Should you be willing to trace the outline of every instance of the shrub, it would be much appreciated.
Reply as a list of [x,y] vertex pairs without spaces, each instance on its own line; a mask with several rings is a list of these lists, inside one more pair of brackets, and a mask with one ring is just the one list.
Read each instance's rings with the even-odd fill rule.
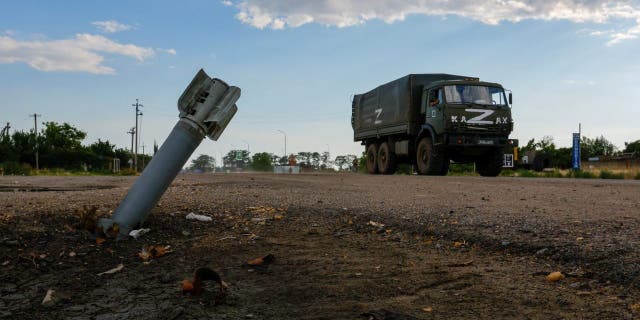
[[31,170],[31,169],[30,165],[26,164],[22,164],[22,165],[17,162],[4,162],[0,164],[0,168],[2,169],[4,175],[29,175]]
[[640,172],[638,172],[635,176],[634,180],[635,179],[636,180],[640,180]]
[[621,173],[616,173],[606,170],[602,170],[600,173],[600,178],[603,179],[624,179],[624,175]]
[[550,171],[544,172],[543,176],[549,178],[562,178],[564,177],[560,171],[556,169],[552,171]]
[[515,177],[516,176],[516,172],[514,170],[510,169],[505,169],[503,170],[502,170],[499,176],[511,177]]
[[597,176],[590,172],[581,170],[571,170],[567,175],[567,177],[577,178],[584,179],[592,179],[597,178],[595,177]]
[[518,169],[516,172],[518,177],[538,177],[538,175],[534,172],[530,170],[522,169]]

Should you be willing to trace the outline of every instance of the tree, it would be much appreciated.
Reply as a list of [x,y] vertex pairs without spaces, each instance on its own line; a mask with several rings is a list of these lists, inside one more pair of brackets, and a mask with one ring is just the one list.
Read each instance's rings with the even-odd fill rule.
[[59,124],[55,122],[43,122],[44,127],[41,132],[41,141],[39,141],[39,149],[41,152],[56,151],[75,151],[82,148],[82,142],[86,136],[86,132],[80,130],[67,123]]
[[334,161],[335,165],[337,165],[339,169],[339,170],[343,170],[343,166],[350,164],[348,162],[347,156],[341,155],[338,156],[337,155]]
[[215,168],[215,158],[211,156],[203,154],[202,154],[197,157],[197,158],[192,160],[189,169],[190,170],[206,172],[212,172]]
[[635,153],[638,155],[640,155],[640,140],[635,140],[637,141],[627,143],[626,141],[625,144],[625,148],[623,151],[623,152],[628,153]]
[[223,158],[224,162],[224,166],[230,168],[243,168],[247,167],[250,163],[250,156],[249,158],[250,152],[247,150],[230,150]]
[[114,157],[115,155],[115,150],[114,152],[115,145],[109,144],[111,143],[107,140],[103,141],[101,139],[97,139],[99,140],[88,146],[89,150],[95,154],[99,156],[106,157]]
[[602,136],[601,136],[594,139],[590,139],[586,137],[582,137],[581,148],[582,158],[586,159],[590,157],[605,156],[610,156],[614,154],[617,149],[615,145]]
[[257,153],[252,156],[252,168],[257,171],[271,171],[273,170],[272,163],[273,155],[269,153],[263,152],[261,153]]

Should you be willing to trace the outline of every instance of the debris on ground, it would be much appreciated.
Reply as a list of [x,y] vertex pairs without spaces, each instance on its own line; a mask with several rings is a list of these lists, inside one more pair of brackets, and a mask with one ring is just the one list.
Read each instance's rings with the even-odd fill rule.
[[551,282],[556,282],[565,278],[565,277],[561,272],[557,271],[551,273],[546,276],[546,279]]
[[132,230],[129,234],[129,236],[135,239],[137,239],[150,231],[150,228],[140,228],[142,229]]
[[97,228],[98,219],[97,210],[97,206],[92,206],[84,205],[82,209],[78,209],[75,214],[80,218],[80,224],[79,228],[91,232],[89,233],[94,233]]
[[210,222],[213,220],[212,217],[207,216],[203,215],[196,214],[192,212],[186,216],[187,221],[188,220],[195,220],[203,222]]
[[263,266],[272,263],[275,259],[275,258],[272,254],[268,254],[268,255],[250,260],[245,262],[245,265],[252,266]]
[[101,276],[107,274],[112,274],[116,273],[120,271],[124,268],[124,265],[122,264],[120,264],[114,268],[111,269],[101,273],[98,273],[97,276]]
[[182,281],[182,290],[183,294],[189,293],[195,295],[201,294],[204,290],[203,281],[213,281],[218,283],[219,287],[220,293],[224,293],[228,286],[221,278],[219,274],[215,271],[210,268],[206,267],[202,267],[195,270],[193,280],[186,279]]
[[385,226],[385,224],[377,222],[371,220],[366,224],[377,228],[384,228]]
[[146,262],[147,261],[154,258],[158,258],[172,252],[170,249],[171,246],[151,245],[145,245],[142,249],[138,254],[138,255],[142,260]]
[[52,289],[48,289],[44,298],[43,299],[41,304],[44,306],[53,306],[59,303],[59,302],[68,301],[70,300],[70,296],[62,292]]

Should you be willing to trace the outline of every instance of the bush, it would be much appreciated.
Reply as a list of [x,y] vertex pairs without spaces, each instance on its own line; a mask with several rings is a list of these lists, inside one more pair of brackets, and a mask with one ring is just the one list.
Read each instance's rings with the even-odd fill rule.
[[592,179],[597,178],[595,177],[597,176],[590,172],[581,170],[571,170],[567,175],[567,177],[577,178],[584,179]]
[[26,164],[21,164],[17,162],[3,162],[0,166],[1,169],[4,175],[29,175],[31,170],[31,169],[30,165]]
[[544,172],[543,176],[549,178],[561,178],[565,177],[563,175],[559,170],[555,169],[556,170],[545,172]]
[[513,177],[517,176],[517,174],[514,170],[510,169],[503,169],[499,175],[500,176],[509,177]]
[[638,172],[635,176],[634,180],[635,179],[636,180],[640,180],[640,172]]
[[600,173],[600,178],[603,179],[624,179],[624,175],[621,173],[616,173],[606,170],[602,170]]
[[538,177],[538,175],[534,172],[530,170],[522,169],[518,169],[516,172],[518,177]]

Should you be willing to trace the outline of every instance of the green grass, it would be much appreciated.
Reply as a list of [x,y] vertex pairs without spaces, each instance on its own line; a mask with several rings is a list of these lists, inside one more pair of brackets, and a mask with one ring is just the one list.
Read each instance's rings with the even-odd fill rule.
[[571,170],[567,173],[566,177],[570,178],[589,179],[594,179],[598,177],[594,174],[590,172],[581,170]]
[[556,169],[556,170],[548,172],[544,172],[542,176],[544,177],[551,178],[563,178],[565,177],[560,171]]
[[533,171],[524,169],[518,169],[516,172],[518,177],[528,177],[535,178],[533,177],[538,177],[540,176]]
[[599,177],[602,179],[624,179],[624,174],[620,173],[616,173],[606,170],[602,170],[600,173]]

